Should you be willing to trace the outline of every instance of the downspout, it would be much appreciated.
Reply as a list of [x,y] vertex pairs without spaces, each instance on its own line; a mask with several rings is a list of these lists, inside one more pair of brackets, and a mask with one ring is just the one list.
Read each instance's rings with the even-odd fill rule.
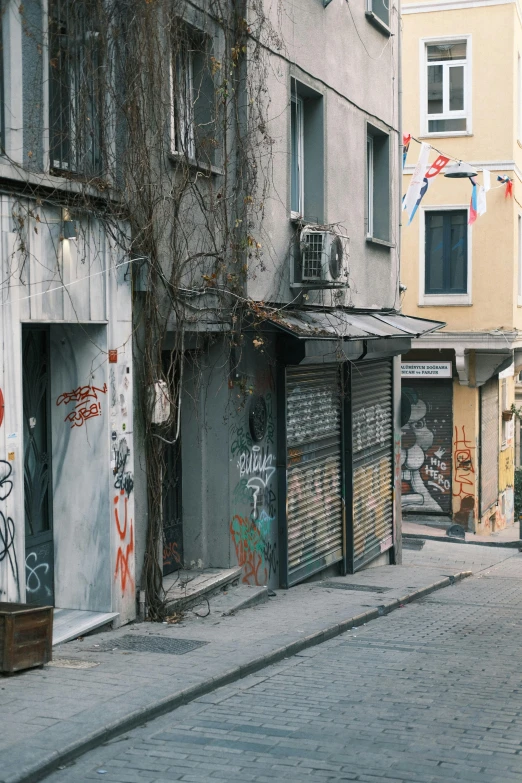
[[396,295],[399,299],[398,306],[399,311],[401,310],[400,293],[401,248],[402,244],[402,184],[403,168],[402,164],[403,154],[403,137],[402,114],[402,29],[401,0],[397,0],[397,10],[398,14],[397,27],[398,55],[398,95],[397,99],[398,113],[399,145],[398,172],[398,207],[399,211],[398,220],[397,257],[398,270]]

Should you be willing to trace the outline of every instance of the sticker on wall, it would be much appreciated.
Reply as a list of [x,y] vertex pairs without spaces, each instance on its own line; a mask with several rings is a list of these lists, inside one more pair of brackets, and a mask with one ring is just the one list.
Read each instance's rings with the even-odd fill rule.
[[14,461],[15,459],[15,452],[13,451],[9,451],[7,455],[8,461]]

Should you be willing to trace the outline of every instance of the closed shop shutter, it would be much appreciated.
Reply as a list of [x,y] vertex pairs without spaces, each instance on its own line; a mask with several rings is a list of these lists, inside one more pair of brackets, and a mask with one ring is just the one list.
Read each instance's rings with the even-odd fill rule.
[[352,366],[352,398],[353,508],[353,571],[357,570],[391,547],[393,543],[393,432],[392,365],[391,359]]
[[450,517],[452,513],[452,449],[453,427],[452,402],[453,393],[452,380],[414,380],[410,378],[403,380],[401,400],[401,443],[402,509],[404,513],[427,514],[443,514]]
[[485,513],[488,509],[498,501],[499,443],[499,388],[498,377],[489,380],[480,390],[481,439],[480,450],[480,498],[481,514]]
[[330,564],[340,561],[343,556],[343,543],[341,425],[340,369],[337,365],[306,366],[286,368],[287,453],[287,582],[289,587]]

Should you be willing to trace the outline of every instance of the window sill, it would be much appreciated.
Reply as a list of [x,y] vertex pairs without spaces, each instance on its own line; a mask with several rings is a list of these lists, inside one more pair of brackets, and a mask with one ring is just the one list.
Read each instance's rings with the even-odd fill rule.
[[366,242],[369,244],[373,244],[384,247],[390,248],[395,248],[396,244],[387,240],[381,239],[367,235],[366,238]]
[[471,295],[469,294],[457,294],[453,295],[447,294],[435,294],[433,295],[424,295],[420,298],[419,307],[444,306],[472,306]]
[[392,36],[391,28],[372,11],[366,11],[365,13],[366,17],[371,24],[381,31],[384,35]]
[[224,172],[222,167],[213,164],[203,163],[193,158],[187,158],[184,154],[175,152],[169,152],[168,155],[172,163],[177,164],[185,164],[189,167],[205,174],[219,175],[223,175]]
[[296,222],[303,223],[304,221],[303,215],[299,213],[291,210],[290,215],[290,221],[292,222]]
[[441,138],[466,137],[470,137],[474,135],[472,132],[464,131],[446,131],[444,132],[439,132],[425,133],[419,136],[420,139]]

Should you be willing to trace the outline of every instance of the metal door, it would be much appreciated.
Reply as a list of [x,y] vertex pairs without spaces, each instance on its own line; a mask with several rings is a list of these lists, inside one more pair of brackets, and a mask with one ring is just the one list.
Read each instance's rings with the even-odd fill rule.
[[352,470],[353,546],[351,567],[354,572],[393,546],[393,420],[392,361],[386,360],[352,365],[351,378],[352,443]]
[[480,392],[481,441],[480,446],[480,503],[481,515],[487,512],[490,507],[497,503],[499,491],[499,425],[500,421],[499,410],[499,386],[498,377],[494,377],[481,387]]
[[453,430],[452,401],[452,380],[423,380],[405,379],[402,384],[401,407],[401,466],[402,488],[402,509],[404,513],[427,514],[442,514],[452,516],[452,444]]
[[26,566],[26,603],[45,605],[54,604],[54,554],[52,512],[51,457],[50,383],[49,332],[45,327],[23,327],[22,334],[24,462],[25,542]]
[[286,408],[287,542],[287,574],[283,581],[289,586],[297,583],[330,564],[340,561],[343,557],[342,455],[341,450],[341,430],[342,424],[340,370],[336,364],[304,367],[287,367],[286,372]]
[[[165,436],[165,442],[163,449],[162,513],[163,525],[163,560],[162,564],[163,576],[170,574],[182,568],[183,562],[183,530],[182,526],[181,477],[181,445],[176,410],[171,416],[170,430]],[[162,354],[163,369],[167,380],[171,400],[176,400],[180,389],[180,380],[179,361],[175,351],[165,350]]]

